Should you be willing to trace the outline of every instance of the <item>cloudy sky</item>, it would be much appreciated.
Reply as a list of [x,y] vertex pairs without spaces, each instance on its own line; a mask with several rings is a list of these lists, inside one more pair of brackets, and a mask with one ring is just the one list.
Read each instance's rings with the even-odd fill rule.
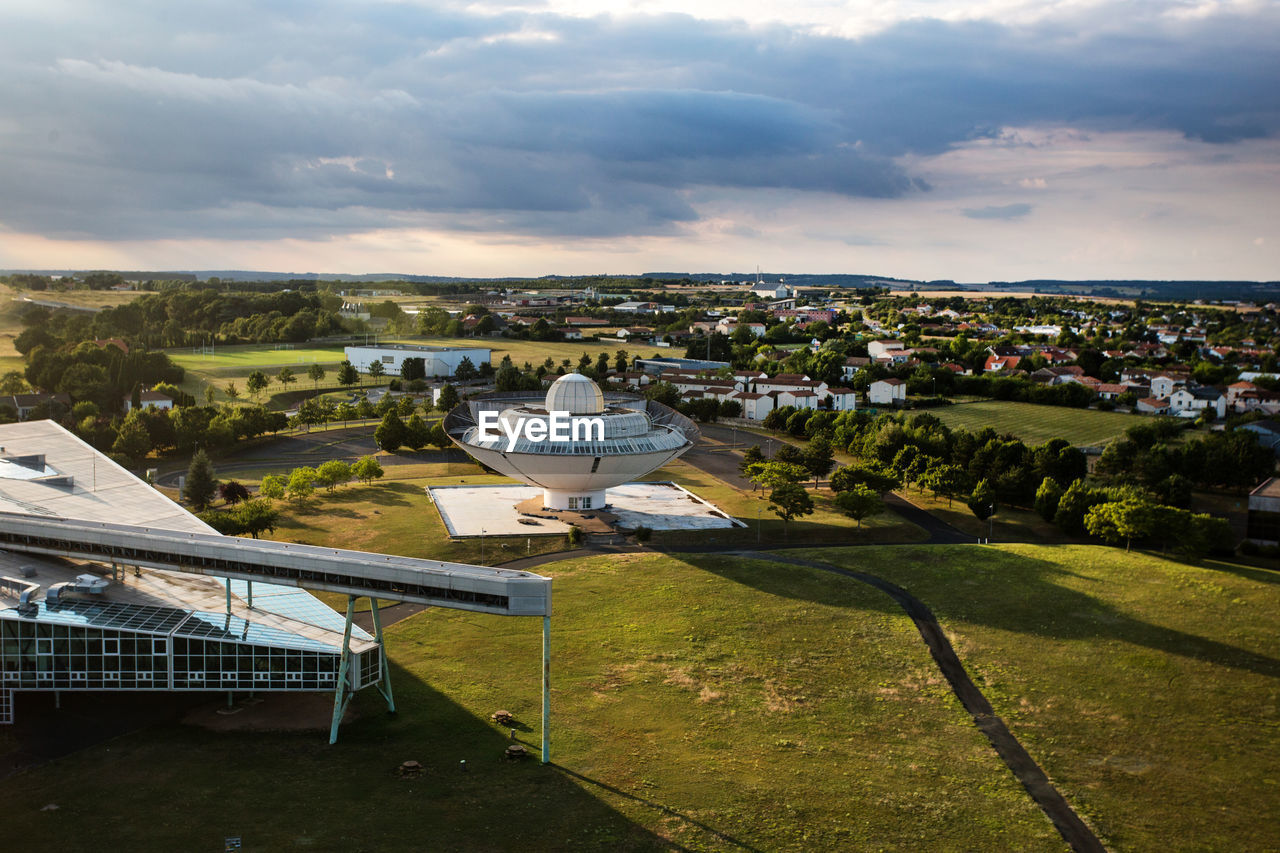
[[459,275],[752,270],[867,273],[964,281],[1034,278],[1280,278],[1280,4],[1270,1],[833,0],[452,2],[113,0],[6,0],[0,10],[0,268],[212,268]]

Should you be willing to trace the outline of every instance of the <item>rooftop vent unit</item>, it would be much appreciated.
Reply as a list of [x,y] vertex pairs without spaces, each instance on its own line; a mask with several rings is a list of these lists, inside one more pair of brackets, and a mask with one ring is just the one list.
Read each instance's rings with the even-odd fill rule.
[[101,595],[109,585],[109,581],[91,574],[80,574],[72,581],[53,584],[48,590],[47,599],[51,601],[59,601],[63,595],[71,593],[93,595]]

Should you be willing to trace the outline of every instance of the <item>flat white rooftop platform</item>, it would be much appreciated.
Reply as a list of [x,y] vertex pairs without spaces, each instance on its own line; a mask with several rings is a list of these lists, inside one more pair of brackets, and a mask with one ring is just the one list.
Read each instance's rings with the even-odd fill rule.
[[[536,525],[521,524],[516,504],[542,495],[542,488],[523,484],[427,487],[427,491],[435,505],[450,535],[456,537],[564,534],[570,525],[554,519],[535,517]],[[746,525],[676,484],[668,482],[637,482],[608,489],[609,507],[604,511],[618,517],[618,527],[630,530],[642,525],[654,530],[690,530],[741,527]]]

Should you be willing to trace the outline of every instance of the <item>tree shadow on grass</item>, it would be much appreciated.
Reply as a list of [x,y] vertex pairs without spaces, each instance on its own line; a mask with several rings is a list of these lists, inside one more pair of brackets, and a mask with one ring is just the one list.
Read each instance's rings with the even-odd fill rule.
[[[521,761],[505,760],[509,731],[476,715],[395,664],[391,672],[399,715],[387,715],[382,697],[372,688],[357,693],[355,718],[341,727],[338,744],[329,746],[327,732],[216,732],[163,722],[86,748],[0,784],[6,803],[6,825],[26,850],[83,849],[88,838],[95,849],[195,850],[218,846],[226,836],[242,836],[246,849],[285,850],[301,846],[321,850],[606,850],[638,851],[682,849],[628,818],[559,768],[539,764],[537,739],[519,736],[533,756]],[[54,823],[40,810],[47,802],[64,805]],[[421,763],[421,773],[406,776],[398,770],[408,759]],[[66,715],[69,731],[82,724],[81,716]],[[536,694],[536,679],[519,692]]]
[[1280,571],[1236,563],[1232,563],[1216,560],[1209,560],[1204,563],[1204,567],[1211,570],[1233,575],[1249,580],[1261,583],[1274,584],[1280,584]]
[[[1056,579],[1080,576],[1060,563],[992,549],[946,546],[907,546],[873,550],[854,549],[829,555],[837,567],[872,574],[899,585],[932,609],[943,625],[965,623],[1054,640],[1114,640],[1280,679],[1280,660],[1202,636],[1147,622],[1122,612],[1101,598],[1062,585]],[[687,554],[683,559],[703,569],[771,594],[842,606],[861,606],[853,601],[831,597],[830,582],[815,584],[813,576],[787,574],[805,571],[799,567],[765,570],[755,561],[702,558]],[[874,610],[899,610],[889,597],[876,592]],[[825,555],[791,551],[785,556],[822,562]],[[768,560],[762,553],[753,560]]]

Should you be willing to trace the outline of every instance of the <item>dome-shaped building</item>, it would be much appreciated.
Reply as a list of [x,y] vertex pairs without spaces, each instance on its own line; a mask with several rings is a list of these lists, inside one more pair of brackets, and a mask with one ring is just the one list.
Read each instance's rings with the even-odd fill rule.
[[558,378],[543,396],[525,392],[487,394],[460,404],[445,416],[444,427],[452,441],[486,466],[515,479],[544,488],[544,507],[561,510],[603,509],[607,504],[606,490],[642,476],[684,453],[700,435],[693,422],[666,406],[631,394],[604,394],[593,380],[574,372]]

